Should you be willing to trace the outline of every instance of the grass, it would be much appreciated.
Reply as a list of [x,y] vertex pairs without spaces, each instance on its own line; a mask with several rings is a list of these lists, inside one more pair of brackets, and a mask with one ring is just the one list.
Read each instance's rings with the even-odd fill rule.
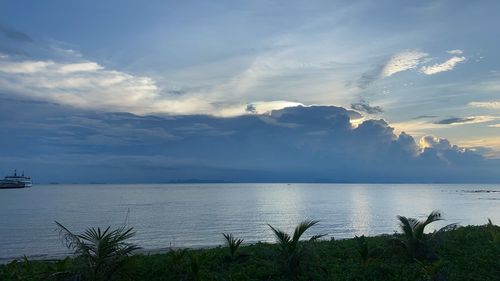
[[[482,226],[469,226],[445,229],[440,235],[442,242],[435,245],[435,253],[438,258],[433,260],[413,258],[399,241],[407,238],[405,234],[398,234],[330,241],[321,240],[309,241],[298,241],[294,247],[301,248],[300,271],[292,274],[283,265],[283,245],[277,244],[258,243],[253,245],[239,245],[238,250],[238,258],[228,260],[228,246],[201,250],[179,250],[153,255],[137,254],[126,258],[126,265],[114,274],[111,280],[129,281],[148,280],[212,280],[216,281],[231,280],[284,280],[454,280],[478,280],[485,281],[500,280],[500,243],[496,238],[500,232],[500,227],[490,223]],[[26,259],[0,266],[0,280],[76,280],[72,274],[80,269],[81,260],[74,258],[60,261],[30,261]],[[423,234],[422,241],[432,238],[434,234]]]

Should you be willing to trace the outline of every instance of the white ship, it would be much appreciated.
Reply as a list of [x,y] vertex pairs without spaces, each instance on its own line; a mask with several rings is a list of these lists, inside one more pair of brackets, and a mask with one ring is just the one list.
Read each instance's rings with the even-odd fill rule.
[[31,187],[32,185],[32,181],[31,177],[25,176],[23,171],[22,175],[18,175],[16,170],[14,170],[14,174],[9,176],[5,176],[3,180],[0,180],[0,189],[5,188],[24,188]]

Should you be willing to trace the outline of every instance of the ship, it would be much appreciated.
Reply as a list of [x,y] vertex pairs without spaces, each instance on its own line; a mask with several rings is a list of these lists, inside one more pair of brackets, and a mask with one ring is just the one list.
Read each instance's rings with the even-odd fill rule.
[[14,170],[14,174],[12,175],[5,176],[3,180],[0,180],[0,189],[15,188],[27,188],[32,186],[32,181],[31,177],[25,176],[23,171],[22,175],[18,175],[16,170]]

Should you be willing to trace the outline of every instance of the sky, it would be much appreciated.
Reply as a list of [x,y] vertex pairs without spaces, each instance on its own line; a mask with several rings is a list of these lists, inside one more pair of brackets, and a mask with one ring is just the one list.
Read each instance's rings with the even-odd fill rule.
[[[500,90],[499,17],[500,3],[496,1],[150,1],[5,1],[0,2],[0,123],[0,129],[10,133],[0,139],[0,171],[5,173],[14,167],[28,169],[42,181],[111,181],[138,182],[156,178],[162,181],[188,180],[267,181],[500,181]],[[134,171],[126,179],[118,172],[120,168]]]

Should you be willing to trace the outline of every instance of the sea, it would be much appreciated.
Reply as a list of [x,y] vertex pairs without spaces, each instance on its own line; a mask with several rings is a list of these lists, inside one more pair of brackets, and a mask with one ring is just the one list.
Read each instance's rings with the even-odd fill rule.
[[142,247],[145,252],[184,247],[196,248],[217,246],[224,243],[222,233],[231,233],[246,243],[273,242],[274,238],[269,225],[288,231],[304,219],[319,220],[319,223],[305,233],[305,238],[317,234],[327,234],[324,239],[341,239],[364,235],[390,234],[399,231],[396,215],[423,218],[433,210],[440,210],[444,219],[430,226],[428,232],[454,222],[463,225],[478,225],[487,223],[489,217],[495,224],[500,224],[500,185],[496,184],[306,184],[286,183],[274,184],[251,183],[239,184],[225,183],[221,184],[145,184],[35,185],[31,188],[0,190],[0,262],[4,263],[23,256],[33,259],[43,259],[60,258],[70,253],[63,242],[56,221],[62,224],[75,233],[80,233],[91,227],[133,227],[136,234],[130,241]]

